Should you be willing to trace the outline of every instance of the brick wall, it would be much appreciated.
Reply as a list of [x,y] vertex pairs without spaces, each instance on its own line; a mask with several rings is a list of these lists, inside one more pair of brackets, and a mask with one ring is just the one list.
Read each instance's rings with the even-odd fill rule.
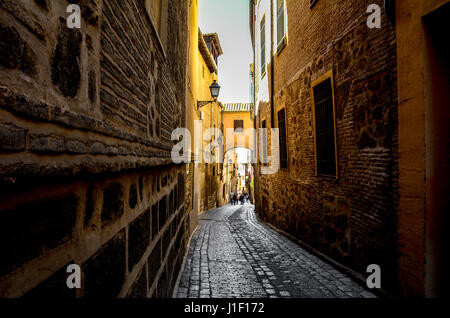
[[[187,3],[183,0],[169,2],[167,36],[173,39],[163,50],[142,1],[106,1],[78,0],[82,11],[82,29],[69,29],[66,25],[68,1],[11,1],[0,2],[0,244],[4,253],[0,264],[0,296],[125,297],[170,297],[180,267],[189,235],[189,218],[185,211],[185,167],[172,164],[170,133],[184,122],[185,79],[178,74],[185,74],[186,38]],[[80,265],[82,270],[82,289],[71,290],[66,287],[66,266],[72,263]]]
[[[383,287],[395,289],[397,252],[396,221],[398,198],[397,107],[395,33],[382,8],[382,27],[378,29],[369,29],[366,24],[368,4],[377,3],[383,8],[382,1],[345,1],[319,0],[311,10],[309,1],[287,0],[288,30],[287,45],[274,59],[274,108],[285,105],[287,117],[288,169],[279,171],[276,175],[259,176],[257,172],[257,211],[261,218],[290,233],[327,255],[366,276],[366,267],[370,264],[380,264],[383,275]],[[333,72],[337,141],[338,179],[315,176],[315,156],[311,91],[311,83],[331,70]],[[270,128],[270,103],[260,102],[257,120],[259,127],[263,118]]]

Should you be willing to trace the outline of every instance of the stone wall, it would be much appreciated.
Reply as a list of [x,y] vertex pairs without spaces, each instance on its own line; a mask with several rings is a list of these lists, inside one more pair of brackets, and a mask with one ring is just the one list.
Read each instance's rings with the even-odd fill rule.
[[[73,1],[81,6],[82,29],[69,29],[66,24],[68,1],[15,1],[9,0],[0,2],[0,208],[1,246],[4,254],[0,263],[0,296],[123,297],[170,297],[180,267],[189,235],[189,218],[185,211],[185,166],[172,164],[170,132],[184,122],[185,80],[180,74],[185,74],[187,1],[169,1],[167,36],[174,40],[164,49],[156,34],[143,1],[103,1],[83,0]],[[80,265],[82,270],[82,289],[66,288],[66,266],[73,263]]]
[[[261,176],[257,173],[257,212],[261,218],[292,234],[328,256],[366,276],[366,269],[369,264],[380,264],[383,274],[383,288],[395,289],[397,251],[396,226],[398,198],[397,101],[395,32],[382,9],[382,27],[378,29],[369,29],[366,24],[368,4],[377,3],[383,8],[382,1],[333,1],[321,0],[311,9],[308,1],[294,1],[286,0],[289,33],[287,44],[274,59],[275,111],[282,105],[286,106],[287,121],[288,169],[279,171],[276,175]],[[336,128],[338,178],[315,176],[315,156],[311,88],[311,83],[331,70],[333,75]],[[257,122],[260,128],[263,118],[270,128],[270,103],[261,102]]]

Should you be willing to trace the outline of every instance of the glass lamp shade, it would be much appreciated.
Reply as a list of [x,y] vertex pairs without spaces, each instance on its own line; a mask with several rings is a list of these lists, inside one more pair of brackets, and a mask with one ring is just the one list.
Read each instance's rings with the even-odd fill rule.
[[214,83],[212,83],[210,87],[211,95],[214,99],[217,99],[218,95],[219,97],[220,88],[221,88],[219,84],[214,79]]

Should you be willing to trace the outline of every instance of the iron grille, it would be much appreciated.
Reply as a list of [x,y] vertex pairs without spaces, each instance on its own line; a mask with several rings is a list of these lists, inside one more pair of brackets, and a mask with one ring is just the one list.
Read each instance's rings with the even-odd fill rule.
[[279,46],[282,42],[284,39],[284,0],[277,0],[277,45]]
[[262,122],[262,126],[263,130],[262,135],[263,159],[263,164],[265,165],[267,162],[267,135],[266,124],[266,120],[263,120]]
[[261,49],[261,74],[264,74],[265,72],[266,65],[265,48],[265,17],[261,20],[260,29]]
[[331,79],[328,79],[315,87],[314,88],[315,114],[316,151],[317,173],[318,175],[336,176],[336,165],[335,144],[334,123]]
[[278,113],[278,118],[279,138],[280,164],[280,168],[285,169],[287,169],[288,166],[287,161],[287,144],[286,133],[285,114],[285,110],[283,107]]
[[242,120],[234,120],[234,129],[235,133],[239,133],[243,132],[244,128],[244,121]]

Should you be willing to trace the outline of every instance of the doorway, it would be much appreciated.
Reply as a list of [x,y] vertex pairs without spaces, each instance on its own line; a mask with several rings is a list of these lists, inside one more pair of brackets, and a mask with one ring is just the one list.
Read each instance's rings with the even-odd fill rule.
[[425,63],[424,76],[425,108],[426,180],[426,269],[426,297],[448,296],[448,289],[447,285],[448,277],[448,242],[445,235],[449,225],[448,214],[450,210],[449,199],[450,191],[449,182],[450,144],[449,140],[450,128],[450,49],[448,43],[448,18],[450,14],[450,2],[440,8],[427,15],[423,18],[425,41]]

